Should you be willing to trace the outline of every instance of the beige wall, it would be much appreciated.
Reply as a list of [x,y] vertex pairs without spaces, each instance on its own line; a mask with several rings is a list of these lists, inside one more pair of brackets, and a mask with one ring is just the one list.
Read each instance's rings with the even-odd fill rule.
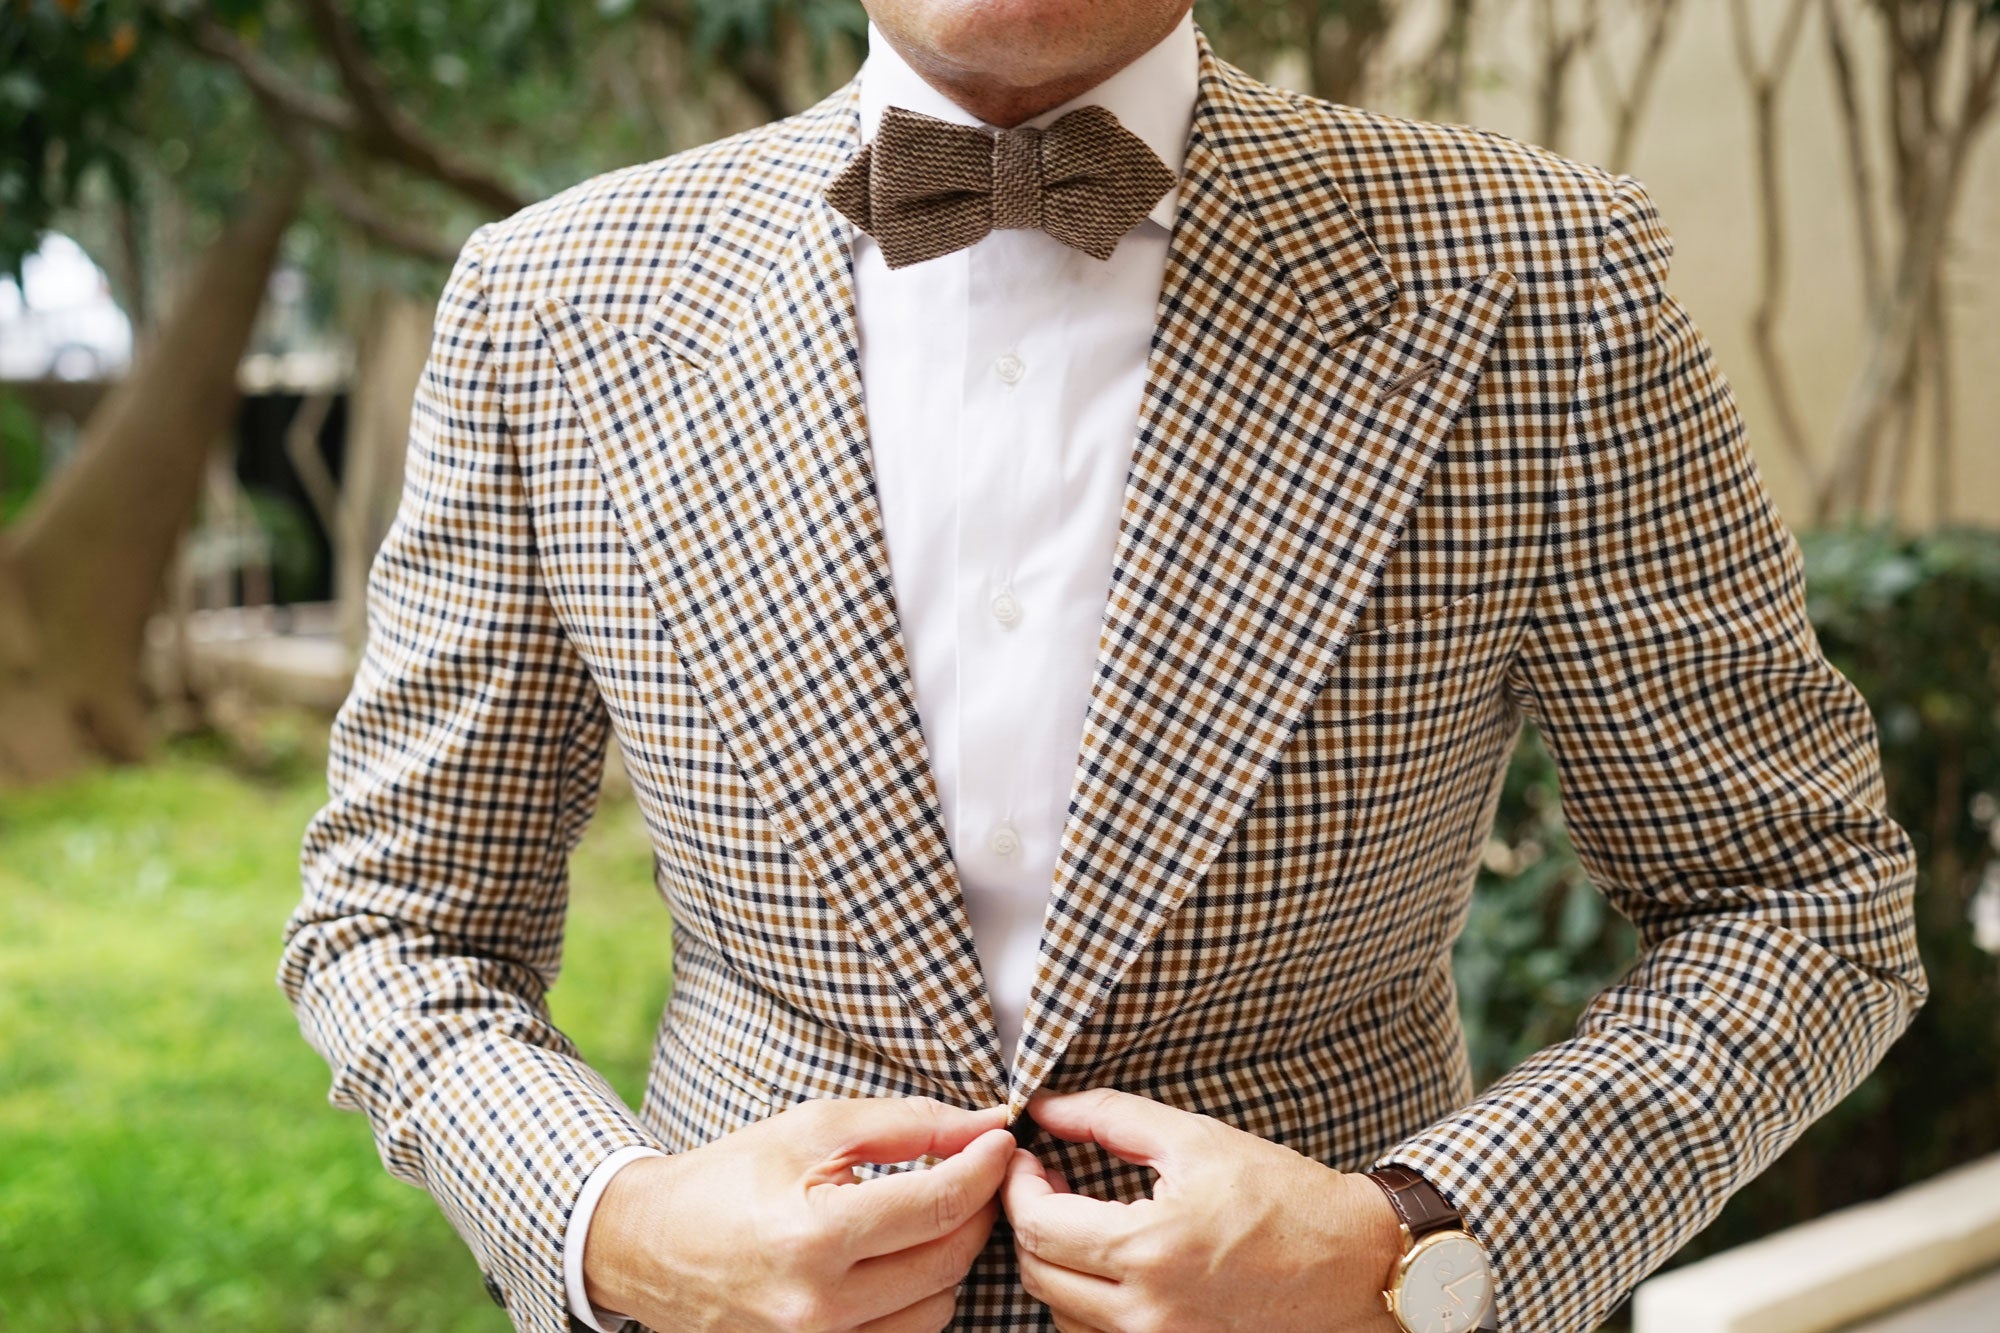
[[[1806,487],[1767,426],[1771,403],[1753,359],[1747,329],[1758,273],[1750,102],[1735,61],[1726,0],[1688,0],[1629,167],[1647,186],[1677,242],[1672,287],[1706,332],[1739,398],[1768,484],[1795,527],[1809,520]],[[1808,24],[1784,97],[1785,182],[1790,194],[1791,279],[1782,333],[1807,431],[1817,443],[1830,438],[1859,353],[1863,315],[1845,163],[1822,32],[1816,19]],[[2000,526],[2000,131],[1981,140],[1960,216],[1950,284],[1958,415],[1953,519]],[[1467,108],[1466,119],[1520,138],[1534,138],[1534,120],[1522,72],[1532,67],[1530,5],[1518,0],[1492,8],[1513,21],[1492,24],[1479,45],[1483,79]],[[1572,82],[1570,131],[1560,150],[1593,162],[1609,148],[1606,117],[1587,69]],[[1928,447],[1908,481],[1905,520],[1923,526],[1935,521]],[[1620,34],[1633,31],[1630,0],[1602,0]],[[1751,0],[1768,37],[1780,7],[1769,0]],[[1393,87],[1368,99],[1385,110],[1406,111]],[[1857,46],[1874,29],[1859,15],[1849,22]],[[1402,36],[1413,42],[1421,38],[1421,14]],[[1863,88],[1873,93],[1872,71],[1863,71]]]

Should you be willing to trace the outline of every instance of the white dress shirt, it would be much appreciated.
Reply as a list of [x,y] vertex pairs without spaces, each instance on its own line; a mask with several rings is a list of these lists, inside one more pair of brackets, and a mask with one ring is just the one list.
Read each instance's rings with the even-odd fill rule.
[[[1178,188],[1172,186],[1103,262],[1034,229],[1001,229],[958,251],[892,271],[872,238],[849,226],[863,395],[894,590],[942,813],[1006,1058],[1010,1062],[1022,1027],[1082,733]],[[1103,104],[1177,174],[1183,165],[1196,94],[1198,55],[1189,13],[1166,37],[1097,86],[1024,122],[1041,128],[1077,105]],[[870,23],[858,90],[862,138],[871,139],[888,104],[972,126],[984,123],[924,81]],[[619,1318],[590,1308],[582,1290],[582,1243],[605,1181],[649,1148],[614,1153],[587,1180],[564,1237],[571,1311],[593,1330],[615,1328]]]

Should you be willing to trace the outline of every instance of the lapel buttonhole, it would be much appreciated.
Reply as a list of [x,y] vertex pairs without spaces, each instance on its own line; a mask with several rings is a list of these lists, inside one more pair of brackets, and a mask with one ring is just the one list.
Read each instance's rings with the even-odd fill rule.
[[1434,378],[1443,367],[1443,358],[1435,355],[1425,359],[1403,374],[1390,380],[1379,389],[1376,400],[1378,404],[1386,401]]

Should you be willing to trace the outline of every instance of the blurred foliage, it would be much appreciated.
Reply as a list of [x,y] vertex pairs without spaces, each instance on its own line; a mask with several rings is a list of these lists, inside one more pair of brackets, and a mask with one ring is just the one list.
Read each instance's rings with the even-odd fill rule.
[[[0,142],[0,267],[12,268],[63,210],[101,204],[106,183],[116,203],[133,210],[147,206],[146,184],[169,192],[193,215],[196,243],[214,230],[221,211],[285,156],[237,72],[193,49],[193,21],[208,14],[311,94],[335,98],[339,84],[295,5],[282,0],[221,0],[211,5],[151,0],[17,0],[0,8],[0,59],[6,65]],[[567,175],[560,160],[589,161],[592,144],[616,136],[613,123],[578,123],[591,100],[579,94],[578,46],[595,35],[599,9],[544,0],[432,0],[424,5],[375,0],[345,6],[396,100],[444,140],[489,156],[501,168],[547,184]],[[459,233],[483,219],[464,203],[420,183],[371,169],[368,188],[385,207]]]
[[[1877,1070],[1771,1168],[1732,1199],[1719,1219],[1682,1253],[1684,1260],[1723,1249],[1837,1207],[1868,1199],[2000,1148],[2000,958],[1979,948],[1968,916],[1981,884],[2000,889],[2000,532],[1957,529],[1912,537],[1865,529],[1804,536],[1811,617],[1829,657],[1865,694],[1878,721],[1890,810],[1912,838],[1920,861],[1915,911],[1932,997]],[[1632,957],[1634,933],[1587,885],[1563,830],[1552,762],[1531,730],[1524,734],[1511,768],[1456,967],[1476,1075],[1483,1086],[1536,1048],[1566,1036],[1588,997],[1623,971]]]
[[[45,229],[66,220],[97,251],[107,204],[142,216],[164,194],[189,214],[189,233],[175,247],[191,249],[214,231],[220,214],[257,178],[294,152],[236,67],[217,56],[202,32],[219,29],[300,97],[352,112],[355,101],[300,0],[0,0],[0,271],[14,271]],[[841,38],[858,50],[865,20],[855,0],[429,0],[343,0],[333,7],[351,27],[387,106],[426,140],[491,172],[526,200],[542,197],[595,172],[690,145],[674,133],[674,118],[742,69],[772,62],[794,34],[818,82],[830,85]],[[327,163],[379,212],[450,241],[495,212],[388,151],[366,128],[333,134],[302,121]],[[333,238],[351,224],[317,195],[299,248],[309,266],[330,270]],[[669,34],[679,55],[669,61],[648,35]],[[442,273],[423,270],[412,279],[433,286]]]
[[[688,0],[652,0],[653,5],[682,15],[677,22],[689,31],[695,67],[735,69],[768,56],[780,47],[786,24],[797,22],[806,37],[814,84],[830,91],[835,74],[829,57],[843,39],[851,41],[856,57],[865,49],[866,15],[859,0],[729,0],[692,3]],[[606,8],[644,10],[648,0],[611,0]]]
[[209,515],[198,521],[183,539],[181,557],[187,578],[201,585],[217,579],[247,596],[252,605],[266,600],[261,594],[251,597],[240,583],[254,569],[267,568],[270,580],[269,600],[280,604],[309,601],[323,585],[324,560],[307,507],[289,496],[263,486],[247,485],[240,491],[241,517]]
[[144,62],[135,58],[142,45],[142,30],[151,28],[150,10],[83,0],[11,0],[0,4],[0,272],[18,273],[20,258],[33,251],[57,210],[80,195],[95,174],[103,176],[122,200],[135,195],[131,148],[138,136],[134,111]]
[[[334,7],[351,27],[388,104],[427,139],[488,168],[525,199],[539,198],[601,170],[692,146],[715,128],[687,114],[729,84],[771,115],[797,109],[845,77],[865,47],[866,16],[857,0],[341,0]],[[355,103],[302,0],[0,0],[0,271],[13,271],[44,230],[61,222],[96,253],[154,234],[144,219],[165,194],[188,213],[187,227],[167,238],[176,250],[191,250],[215,230],[221,212],[290,152],[242,75],[203,39],[204,24],[220,29],[301,96],[334,107]],[[1399,5],[1391,0],[1199,0],[1196,17],[1234,59],[1259,61],[1305,36],[1324,47],[1348,32],[1354,61],[1368,50]],[[494,212],[425,176],[363,133],[323,136],[328,158],[381,212],[447,239],[460,236]],[[291,253],[327,281],[350,221],[317,196]],[[420,286],[441,280],[436,256],[398,254],[391,245],[376,256]],[[121,211],[132,215],[120,241],[105,219]],[[170,269],[179,253],[152,257]]]
[[1567,1038],[1580,1011],[1594,993],[1632,961],[1636,932],[1592,887],[1576,859],[1561,817],[1554,763],[1531,724],[1525,727],[1510,766],[1468,917],[1453,960],[1476,1080],[1483,1086],[1537,1050]]
[[[324,798],[324,720],[303,716],[267,720],[255,769],[212,741],[178,740],[152,766],[106,769],[58,786],[0,797],[0,1328],[146,1333],[208,1328],[333,1333],[412,1329],[501,1333],[509,1322],[484,1296],[476,1262],[430,1198],[384,1172],[363,1117],[328,1107],[329,1070],[303,1039],[274,982],[281,924],[298,897],[298,831]],[[549,997],[556,1020],[631,1104],[639,1102],[654,1023],[670,982],[670,928],[650,885],[651,855],[634,802],[609,798],[573,860],[568,969]]]
[[324,563],[311,518],[304,505],[277,491],[254,487],[246,488],[245,499],[261,535],[271,570],[273,601],[290,603],[308,600],[321,584]]
[[45,469],[44,450],[40,426],[34,411],[15,394],[0,388],[0,526],[9,523],[25,509],[29,498],[42,481]]
[[[296,829],[317,802],[314,773],[250,796],[187,757],[0,807],[0,1030],[15,1035],[0,1096],[0,1159],[31,1164],[0,1196],[0,1323],[148,1328],[221,1317],[240,1327],[501,1326],[464,1312],[470,1261],[428,1201],[383,1176],[357,1120],[317,1106],[325,1077],[268,987],[276,924],[296,892]],[[1831,657],[1864,690],[1879,721],[1891,808],[1919,849],[1918,919],[1933,998],[1878,1071],[1737,1199],[1687,1253],[1706,1253],[2000,1148],[2000,960],[1978,948],[1966,916],[2000,852],[2000,534],[1952,530],[1918,538],[1851,530],[1805,537],[1813,620]],[[537,198],[595,171],[687,146],[690,136],[665,94],[690,100],[770,63],[796,32],[824,89],[843,43],[857,53],[864,20],[856,0],[348,0],[343,6],[394,105],[431,135]],[[163,194],[187,213],[190,251],[230,201],[287,154],[236,70],[195,50],[191,25],[204,14],[315,96],[344,97],[342,81],[295,0],[0,0],[0,270],[13,269],[51,223],[112,204],[141,220]],[[1531,730],[1517,748],[1456,962],[1469,1041],[1481,1083],[1568,1032],[1583,1004],[1630,963],[1633,931],[1587,884],[1565,834],[1552,763]],[[620,814],[597,846],[617,846],[619,907],[601,919],[584,871],[575,926],[593,959],[581,982],[556,992],[634,1100],[665,971],[650,898],[644,833]],[[1365,52],[1396,0],[1200,0],[1196,16],[1233,59],[1248,61],[1321,33],[1331,53]],[[433,181],[336,140],[327,153],[387,213],[456,236],[492,213]],[[16,514],[41,465],[32,419],[0,397],[0,524]],[[321,201],[295,237],[295,251],[329,291],[354,229]],[[292,546],[292,516],[259,499],[255,514],[281,553]],[[664,30],[684,38],[686,60],[664,72],[642,36]],[[1314,76],[1335,95],[1341,60],[1325,58]],[[436,285],[434,261],[414,260],[412,282]],[[84,239],[101,253],[116,228]],[[280,554],[280,584],[299,570]]]
[[[323,720],[274,737],[262,768],[240,773],[214,745],[180,742],[155,766],[106,770],[69,784],[0,798],[0,1020],[8,1074],[0,1082],[0,1160],[15,1164],[0,1195],[0,1326],[148,1330],[223,1324],[242,1329],[505,1328],[478,1290],[477,1268],[432,1202],[382,1172],[361,1119],[324,1106],[327,1076],[271,985],[280,922],[297,896],[297,831],[323,798]],[[1807,538],[1812,616],[1831,656],[1868,694],[1880,719],[1891,804],[1920,848],[1919,923],[1934,996],[1879,1070],[1756,1182],[1684,1254],[1692,1258],[2000,1147],[2000,964],[1974,947],[1965,908],[1994,850],[1995,793],[2000,791],[2000,533],[1947,532],[1917,539],[1854,532]],[[1466,1018],[1481,1081],[1567,1031],[1582,1003],[1630,961],[1631,930],[1586,886],[1564,836],[1551,763],[1528,734],[1513,764],[1457,963]],[[609,793],[574,861],[565,977],[551,995],[558,1021],[631,1102],[639,1099],[653,1025],[668,985],[667,923],[650,888],[651,850],[635,804]]]

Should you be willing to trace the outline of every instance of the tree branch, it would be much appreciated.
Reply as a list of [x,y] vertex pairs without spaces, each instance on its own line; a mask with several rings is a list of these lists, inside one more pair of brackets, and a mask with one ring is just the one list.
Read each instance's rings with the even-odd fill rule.
[[319,439],[335,401],[335,392],[322,389],[308,394],[301,400],[285,430],[283,438],[285,453],[324,532],[333,533],[339,520],[339,484],[319,447]]
[[[2000,69],[2000,44],[1989,50],[1980,45],[1990,19],[1959,29],[1969,67],[1954,121],[1945,125],[1936,106],[1941,70],[1953,32],[1942,2],[1931,5],[1901,4],[1879,8],[1892,56],[1888,76],[1887,104],[1897,168],[1895,204],[1901,229],[1897,267],[1878,309],[1872,313],[1859,370],[1848,392],[1818,500],[1819,516],[1826,519],[1858,487],[1864,487],[1883,421],[1903,407],[1935,370],[1919,352],[1921,346],[1939,347],[1943,325],[1941,276],[1970,148],[1991,116]],[[1933,387],[1949,418],[1949,387]],[[1939,445],[1941,465],[1949,446]]]
[[388,215],[342,171],[328,162],[302,123],[289,117],[282,105],[261,96],[256,99],[273,133],[305,169],[307,178],[341,217],[376,243],[417,257],[449,264],[455,259],[460,247],[429,231]]
[[1799,414],[1776,334],[1787,279],[1788,259],[1784,230],[1785,214],[1776,112],[1777,93],[1795,50],[1808,0],[1792,0],[1782,22],[1778,44],[1767,66],[1756,53],[1748,0],[1731,0],[1732,35],[1736,58],[1751,95],[1756,146],[1756,165],[1760,222],[1760,291],[1749,321],[1752,343],[1771,401],[1778,438],[1811,488],[1820,490],[1819,472]]
[[514,212],[530,203],[529,198],[478,165],[455,154],[434,139],[396,103],[337,0],[300,0],[303,12],[336,69],[359,123],[356,136],[364,148],[440,183],[471,200],[504,214]]
[[1421,90],[1421,116],[1434,120],[1460,120],[1463,116],[1464,96],[1472,31],[1477,17],[1478,0],[1449,0],[1439,31],[1417,72]]
[[[503,214],[517,211],[531,201],[496,177],[438,145],[395,104],[333,0],[302,0],[319,38],[336,67],[351,102],[319,93],[261,54],[203,8],[187,18],[186,37],[195,51],[232,68],[264,109],[273,126],[307,126],[345,138],[366,152],[414,171],[479,204]],[[429,244],[410,246],[420,234],[378,217],[365,228],[372,234],[396,236],[395,246],[421,255],[433,252]],[[327,191],[330,202],[365,205],[365,195],[334,182]]]
[[1605,165],[1614,172],[1625,172],[1634,148],[1637,132],[1650,99],[1680,7],[1680,0],[1648,0],[1645,6],[1647,27],[1629,82],[1621,86],[1609,51],[1602,42],[1597,45],[1600,95],[1612,111],[1613,134]]
[[359,120],[352,108],[340,100],[316,92],[304,86],[294,76],[264,58],[206,11],[198,11],[188,20],[188,40],[196,51],[234,69],[255,97],[278,108],[289,119],[340,135],[352,135],[359,129]]
[[1555,0],[1540,0],[1536,7],[1536,21],[1540,47],[1540,64],[1537,74],[1535,141],[1544,146],[1560,150],[1567,125],[1567,89],[1571,63],[1578,54],[1590,48],[1597,38],[1600,16],[1597,0],[1581,0],[1581,8],[1574,27],[1566,25],[1558,14]]
[[436,234],[416,226],[398,221],[382,211],[364,191],[337,169],[319,162],[314,169],[314,182],[330,206],[360,232],[378,243],[414,256],[447,264],[453,262],[461,247]]
[[1929,346],[1922,360],[1929,366],[1931,381],[1931,429],[1933,449],[1933,519],[1941,527],[1952,523],[1955,482],[1954,440],[1955,432],[1951,328],[1948,305],[1943,291],[1942,264],[1933,270],[1926,294],[1926,328]]
[[1849,170],[1849,184],[1855,218],[1863,292],[1871,309],[1883,298],[1881,244],[1874,203],[1876,191],[1871,157],[1862,123],[1862,115],[1851,50],[1839,12],[1839,0],[1822,0],[1821,9],[1840,112]]

